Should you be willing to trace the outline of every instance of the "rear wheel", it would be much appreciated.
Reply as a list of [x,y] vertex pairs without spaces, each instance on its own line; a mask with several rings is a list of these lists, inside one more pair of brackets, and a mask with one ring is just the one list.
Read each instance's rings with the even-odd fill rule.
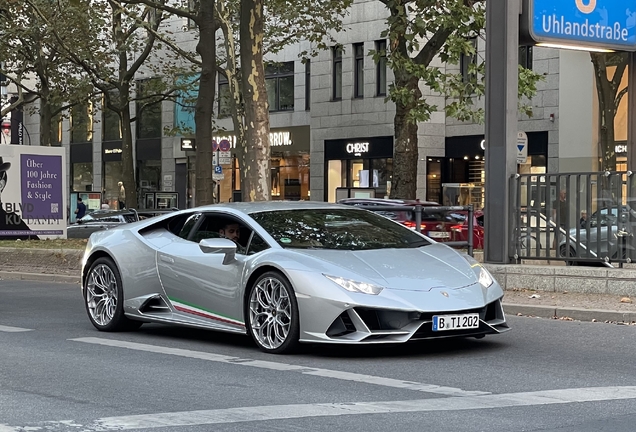
[[120,273],[115,264],[110,258],[103,257],[96,260],[91,266],[85,281],[84,290],[84,297],[86,309],[91,322],[98,330],[110,332],[138,329],[143,323],[139,321],[130,320],[124,314],[123,310],[124,296]]
[[[559,250],[559,253],[561,257],[577,257],[576,253],[574,249],[570,247],[569,251],[567,246],[566,245],[562,245]],[[566,265],[569,266],[574,266],[578,265],[576,261],[566,261]]]
[[248,328],[253,339],[262,351],[276,354],[293,352],[298,346],[299,334],[299,315],[296,297],[292,287],[288,280],[278,272],[273,271],[265,273],[259,277],[251,287],[247,306]]

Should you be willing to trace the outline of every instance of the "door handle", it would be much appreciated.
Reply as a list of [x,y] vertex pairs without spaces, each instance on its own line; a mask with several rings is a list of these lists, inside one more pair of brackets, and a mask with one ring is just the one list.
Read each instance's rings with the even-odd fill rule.
[[168,256],[162,255],[160,255],[160,258],[161,260],[170,264],[174,264],[174,259]]

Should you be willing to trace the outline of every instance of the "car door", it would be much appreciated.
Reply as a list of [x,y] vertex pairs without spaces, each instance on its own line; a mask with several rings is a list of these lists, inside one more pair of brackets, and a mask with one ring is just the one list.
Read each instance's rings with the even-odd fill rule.
[[204,320],[206,324],[233,330],[244,330],[242,291],[245,262],[247,257],[239,250],[232,262],[224,264],[225,254],[204,253],[200,247],[198,242],[204,239],[218,237],[218,220],[228,219],[227,215],[215,213],[204,213],[186,238],[176,236],[171,243],[158,250],[157,257],[158,272],[167,295],[178,311],[189,316]]

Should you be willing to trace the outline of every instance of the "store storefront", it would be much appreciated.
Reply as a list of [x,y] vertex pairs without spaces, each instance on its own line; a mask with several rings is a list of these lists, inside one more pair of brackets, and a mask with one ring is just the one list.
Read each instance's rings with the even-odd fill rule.
[[92,143],[85,143],[81,144],[70,144],[70,159],[71,179],[70,184],[72,192],[82,192],[93,191],[93,147]]
[[[272,200],[309,200],[310,194],[309,174],[310,150],[310,126],[301,126],[278,129],[271,129],[270,134],[271,156],[271,194]],[[232,146],[228,156],[221,154],[222,179],[215,183],[215,200],[219,202],[242,201],[240,180],[241,176],[239,160],[240,154],[237,148],[236,137],[231,133],[214,135],[213,139],[217,141],[228,140]],[[191,146],[185,146],[181,144],[181,149],[187,157],[176,160],[176,190],[179,194],[179,202],[189,207],[194,206],[196,189],[195,184],[195,148]]]
[[145,204],[145,196],[161,190],[161,139],[148,139],[144,140],[137,140],[136,147],[136,170],[138,185],[138,198],[141,203],[126,203],[126,191],[121,183],[123,180],[122,147],[121,141],[104,142],[102,146],[103,174],[103,199],[107,201],[111,209],[118,209],[124,207],[130,207],[143,208]]
[[[427,157],[427,200],[437,202],[446,205],[465,205],[472,204],[479,208],[483,208],[484,204],[485,164],[485,143],[483,135],[447,137],[445,147],[445,157]],[[548,138],[548,131],[542,132],[528,132],[528,157],[526,163],[518,165],[518,172],[524,174],[538,174],[545,173],[547,168]]]
[[384,197],[389,195],[393,170],[393,136],[375,137],[329,140],[325,140],[325,182],[327,186],[325,190],[325,200],[334,203],[337,199],[337,190],[341,188],[350,188],[373,189],[376,197]]

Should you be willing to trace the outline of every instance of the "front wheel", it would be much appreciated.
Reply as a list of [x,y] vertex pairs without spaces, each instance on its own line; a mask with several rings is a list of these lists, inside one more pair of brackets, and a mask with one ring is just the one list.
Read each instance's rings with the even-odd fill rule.
[[91,322],[98,330],[110,332],[139,329],[143,322],[128,319],[124,314],[123,310],[124,296],[120,273],[116,265],[110,258],[103,257],[96,260],[91,266],[84,287],[84,297],[86,309]]
[[299,315],[296,297],[292,287],[288,280],[278,272],[273,271],[265,273],[259,277],[251,287],[247,306],[248,326],[251,336],[261,350],[265,352],[279,354],[292,352],[298,347],[299,335]]

